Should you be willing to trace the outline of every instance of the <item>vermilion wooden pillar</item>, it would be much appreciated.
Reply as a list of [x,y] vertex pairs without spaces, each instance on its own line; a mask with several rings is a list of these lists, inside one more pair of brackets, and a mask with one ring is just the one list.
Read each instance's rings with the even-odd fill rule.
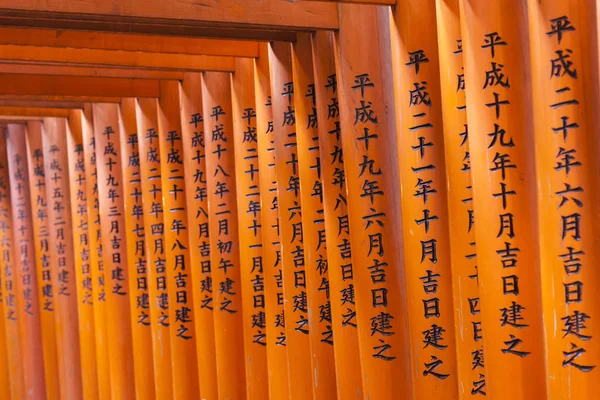
[[96,348],[94,316],[94,301],[90,260],[89,235],[89,226],[87,204],[86,172],[83,152],[82,123],[83,112],[79,110],[72,110],[69,117],[66,141],[68,159],[71,207],[70,211],[73,224],[73,239],[74,261],[77,291],[79,326],[79,333],[81,348],[82,385],[84,398],[98,399],[98,375],[96,359]]
[[318,134],[321,170],[324,219],[326,235],[327,263],[331,301],[331,315],[333,331],[338,399],[362,398],[362,384],[354,289],[352,254],[350,242],[350,230],[348,224],[347,190],[341,139],[337,82],[335,66],[334,32],[318,31],[312,36],[312,45],[317,113],[319,117]]
[[240,253],[240,263],[244,333],[246,387],[248,399],[264,399],[268,397],[267,351],[265,300],[265,285],[262,235],[263,227],[261,220],[261,200],[259,182],[259,170],[258,137],[255,103],[254,60],[237,58],[235,62],[235,72],[231,75],[232,105],[233,138],[235,156],[234,160],[237,201]]
[[137,130],[143,212],[143,216],[146,235],[146,247],[148,252],[147,279],[149,298],[149,310],[152,329],[152,340],[155,375],[155,393],[157,398],[173,398],[173,383],[171,359],[170,325],[169,312],[169,294],[167,288],[166,253],[164,230],[164,207],[162,201],[162,187],[160,171],[160,145],[158,140],[157,99],[153,98],[141,98],[136,101]]
[[311,399],[313,395],[313,380],[311,371],[307,288],[306,267],[303,240],[300,187],[296,135],[295,90],[292,73],[291,56],[291,44],[282,42],[275,42],[271,44],[269,55],[271,83],[273,122],[273,130],[276,165],[279,215],[279,223],[281,246],[282,275],[279,279],[283,281],[285,320],[285,338],[288,354],[289,394],[291,399]]
[[96,147],[98,182],[98,193],[102,234],[102,243],[105,272],[105,288],[107,303],[107,320],[112,400],[135,398],[135,380],[133,360],[132,325],[129,298],[130,294],[129,283],[130,266],[127,251],[128,244],[126,235],[123,180],[120,137],[122,133],[119,127],[118,116],[118,104],[94,103],[93,108],[94,134]]
[[30,192],[28,182],[27,150],[26,145],[26,126],[22,124],[9,124],[7,129],[6,136],[10,185],[10,195],[12,215],[13,249],[17,303],[20,309],[19,323],[23,365],[23,373],[25,393],[23,399],[31,399],[44,398],[46,394],[42,346],[43,342],[40,319],[40,306],[37,288],[38,284],[35,269],[35,256],[32,218],[30,204]]
[[360,346],[364,397],[375,399],[394,399],[401,393],[407,398],[414,396],[411,384],[407,324],[405,319],[407,314],[402,257],[402,238],[399,194],[397,190],[397,165],[394,116],[391,111],[394,105],[389,32],[389,7],[341,4],[338,7],[340,28],[336,36],[338,53],[336,66],[338,85],[341,135],[348,194],[348,204],[357,318]]
[[438,45],[440,70],[440,81],[442,94],[441,101],[442,110],[448,195],[448,215],[450,238],[450,255],[454,302],[455,333],[457,352],[458,391],[461,398],[470,398],[474,396],[483,396],[485,392],[485,360],[483,347],[477,269],[475,234],[475,221],[472,197],[472,185],[470,168],[469,133],[466,116],[465,77],[460,26],[459,0],[436,0]]
[[214,288],[212,278],[212,267],[210,257],[210,250],[208,220],[208,203],[204,125],[202,102],[201,73],[186,73],[180,86],[181,118],[187,203],[189,208],[196,211],[188,213],[187,217],[190,242],[195,244],[190,247],[190,256],[193,267],[194,286],[193,286],[197,333],[197,354],[201,397],[208,399],[218,398],[218,390],[214,322]]
[[55,292],[58,361],[58,372],[60,383],[61,398],[81,398],[83,392],[82,383],[80,344],[79,340],[76,277],[73,255],[72,221],[70,212],[71,208],[69,185],[70,175],[68,165],[66,135],[67,137],[67,121],[63,118],[44,118],[42,133],[46,179],[46,190],[48,202],[50,235],[49,240],[50,248],[56,251],[50,251],[51,259],[51,266],[57,269],[52,271]]
[[42,140],[42,121],[29,121],[27,125],[27,151],[33,234],[35,243],[35,267],[38,285],[38,296],[40,303],[40,319],[42,331],[44,369],[46,386],[46,395],[48,400],[58,400],[60,396],[59,381],[56,371],[58,367],[57,354],[57,340],[55,322],[55,291],[51,275],[49,239],[50,232],[49,228],[46,189],[46,177],[44,169],[44,164]]
[[155,399],[155,373],[153,359],[152,334],[149,310],[150,306],[147,271],[149,266],[144,221],[144,212],[142,204],[142,192],[140,168],[140,156],[138,142],[135,98],[122,98],[119,110],[119,120],[122,164],[123,170],[123,185],[126,237],[128,245],[127,249],[129,264],[129,279],[130,303],[132,319],[132,335],[136,399]]
[[160,94],[158,112],[158,141],[160,145],[160,170],[162,182],[164,215],[164,227],[166,254],[167,287],[169,294],[169,315],[171,334],[171,345],[174,399],[194,399],[199,397],[198,370],[196,355],[195,311],[192,290],[192,268],[188,250],[192,243],[189,239],[188,230],[187,214],[194,211],[186,207],[186,188],[184,176],[182,133],[181,128],[179,94],[179,83],[175,81],[162,81],[160,85]]
[[532,73],[535,145],[539,216],[538,227],[540,245],[543,315],[546,346],[548,398],[566,398],[591,399],[598,396],[596,385],[600,376],[598,365],[600,353],[600,339],[593,334],[600,330],[600,307],[595,297],[600,288],[596,266],[600,260],[598,245],[600,239],[598,163],[598,142],[597,131],[600,120],[598,109],[598,40],[596,3],[587,1],[551,1],[528,1],[529,29]]
[[254,72],[256,116],[259,180],[261,203],[261,216],[263,251],[262,255],[265,289],[265,306],[267,357],[269,384],[269,395],[271,399],[289,399],[289,385],[287,349],[285,343],[285,328],[281,249],[278,210],[277,178],[275,156],[273,119],[269,65],[269,44],[262,42],[259,46],[259,57],[254,60]]
[[108,331],[106,289],[104,267],[101,224],[99,215],[98,180],[96,161],[96,147],[93,126],[92,106],[86,103],[82,116],[82,132],[84,159],[86,178],[88,220],[89,228],[90,256],[92,282],[92,290],[94,298],[94,308],[95,346],[98,377],[98,392],[100,400],[106,400],[111,398],[111,385],[108,343]]
[[[246,396],[245,373],[245,365],[243,361],[242,312],[243,308],[241,294],[242,290],[236,197],[235,161],[232,106],[231,97],[230,73],[206,72],[202,76],[202,93],[207,180],[209,229],[214,300],[213,302],[218,386],[219,384],[219,398],[242,398]],[[259,294],[253,300],[257,306],[264,306],[264,298]]]
[[524,2],[515,2],[509,7],[502,1],[480,2],[461,0],[462,47],[465,65],[466,101],[469,136],[470,161],[473,183],[472,195],[477,224],[482,229],[476,229],[478,275],[481,303],[481,313],[486,372],[486,393],[491,397],[518,399],[546,397],[545,376],[545,355],[542,329],[540,283],[536,218],[536,184],[533,151],[533,131],[529,72],[526,11]]

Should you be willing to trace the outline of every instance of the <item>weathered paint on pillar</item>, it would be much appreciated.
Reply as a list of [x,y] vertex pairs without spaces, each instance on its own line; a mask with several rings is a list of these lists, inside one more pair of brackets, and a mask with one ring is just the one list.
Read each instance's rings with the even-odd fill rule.
[[30,192],[28,182],[27,150],[26,145],[26,124],[9,124],[6,133],[11,202],[13,235],[13,256],[15,272],[17,297],[17,303],[21,311],[19,316],[21,347],[21,355],[23,362],[23,373],[25,393],[23,399],[35,399],[44,398],[46,394],[43,358],[43,343],[40,318],[40,306],[37,288],[38,284],[34,258],[35,256],[33,230],[30,202]]
[[323,190],[321,168],[322,163],[318,137],[318,123],[316,103],[316,95],[310,34],[305,33],[297,35],[297,40],[292,46],[292,65],[295,94],[294,101],[296,116],[296,133],[302,216],[302,224],[307,290],[311,368],[313,379],[313,395],[315,399],[326,398],[334,398],[336,394],[335,365],[333,347],[333,334],[332,325],[325,222],[323,203]]
[[535,193],[536,185],[533,151],[533,128],[530,79],[525,71],[529,69],[526,11],[524,2],[515,2],[509,8],[505,2],[494,0],[483,3],[461,0],[462,47],[465,66],[466,102],[469,131],[470,164],[473,183],[473,203],[479,229],[475,229],[477,248],[478,275],[481,303],[481,314],[486,372],[486,392],[488,396],[515,399],[542,398],[546,397],[544,340],[542,330],[540,282],[536,218],[537,214]]
[[66,141],[67,131],[67,121],[63,118],[44,118],[43,123],[42,135],[44,154],[44,166],[46,174],[46,190],[48,202],[50,235],[49,242],[52,268],[57,268],[51,272],[55,291],[55,296],[58,362],[58,371],[60,386],[61,398],[81,398],[83,393],[79,333],[76,276],[74,263],[70,193],[69,184],[70,176],[68,166],[68,150]]
[[76,278],[79,326],[79,332],[81,351],[82,384],[84,399],[98,399],[98,378],[96,358],[94,315],[94,301],[90,258],[89,235],[89,226],[87,204],[86,172],[83,153],[82,122],[83,112],[79,110],[71,110],[68,121],[67,136],[67,147],[71,204],[71,216],[73,223],[73,242],[75,273]]
[[[348,194],[348,211],[349,215],[358,330],[359,334],[364,397],[368,399],[394,399],[401,393],[407,398],[412,398],[413,393],[411,384],[407,324],[405,317],[407,313],[402,258],[402,237],[399,194],[397,190],[397,170],[393,90],[389,30],[389,8],[385,7],[339,4],[340,30],[336,36],[337,48],[336,69],[338,82],[341,135]],[[370,118],[361,117],[366,105],[371,112]]]
[[43,333],[42,337],[43,343],[43,357],[46,387],[46,399],[51,400],[58,400],[60,396],[59,381],[56,371],[58,367],[57,354],[57,340],[55,322],[55,292],[51,276],[52,272],[51,267],[49,241],[50,232],[49,227],[46,188],[46,177],[44,169],[44,163],[42,139],[42,121],[28,121],[27,126],[27,151],[33,233],[35,244],[35,256],[38,287],[38,297],[40,304],[40,320]]
[[130,265],[128,261],[125,219],[123,179],[120,136],[121,132],[118,120],[118,104],[94,103],[93,108],[94,134],[96,146],[98,190],[102,236],[101,236],[103,252],[107,306],[108,347],[109,352],[112,400],[135,398],[135,383],[133,359],[132,326],[129,298],[130,294],[129,283]]
[[546,377],[549,398],[572,399],[592,399],[598,396],[596,385],[600,377],[599,359],[600,353],[600,338],[593,335],[600,330],[600,307],[595,297],[600,290],[597,268],[600,260],[598,245],[600,239],[598,163],[597,130],[599,125],[597,19],[594,2],[577,0],[567,1],[528,1],[529,26],[532,79],[537,186],[539,215],[538,228],[540,245],[542,297],[547,366]]
[[235,62],[235,71],[231,76],[233,133],[232,137],[235,156],[234,160],[237,201],[237,209],[240,250],[240,263],[244,336],[246,390],[248,399],[268,399],[268,376],[267,372],[265,294],[263,247],[262,239],[263,227],[261,220],[261,202],[259,182],[258,137],[255,102],[254,75],[254,60],[237,58]]
[[208,203],[204,130],[202,102],[201,73],[185,73],[184,78],[180,86],[181,118],[187,203],[190,210],[196,210],[187,214],[190,242],[194,244],[190,248],[190,256],[193,268],[192,273],[194,281],[193,290],[196,318],[198,365],[201,398],[206,399],[216,399],[218,395],[214,322],[213,286],[210,250],[208,220]]
[[[236,190],[234,140],[230,74],[217,72],[205,72],[202,76],[202,93],[207,180],[209,229],[214,300],[214,317],[216,356],[219,398],[246,398],[245,373],[242,312],[240,256],[240,248],[236,202]],[[254,298],[257,305],[264,306],[264,298],[259,295]]]
[[184,176],[182,134],[181,128],[179,94],[179,83],[175,81],[161,81],[160,86],[160,94],[158,112],[158,140],[160,144],[160,160],[163,197],[167,279],[167,285],[169,296],[169,317],[171,333],[171,350],[173,374],[174,399],[195,399],[200,397],[196,356],[195,312],[192,291],[192,268],[189,253],[190,242],[188,234],[186,199],[186,188]]
[[271,83],[273,122],[273,132],[276,164],[279,214],[280,222],[282,275],[284,298],[286,343],[288,354],[289,394],[291,399],[313,399],[313,381],[311,372],[307,288],[302,226],[300,187],[296,138],[295,91],[292,73],[291,56],[291,44],[282,42],[275,42],[271,44],[269,55]]
[[323,202],[326,238],[327,260],[331,302],[331,315],[333,330],[337,392],[339,399],[362,399],[363,395],[356,314],[356,307],[351,246],[350,241],[350,229],[348,224],[347,189],[342,148],[335,60],[334,32],[318,31],[312,37],[312,48],[314,71],[317,114],[319,115],[318,136],[320,152]]
[[136,399],[155,399],[155,375],[153,359],[152,335],[149,311],[148,282],[147,274],[148,264],[148,248],[146,244],[146,233],[144,223],[144,212],[142,204],[142,193],[137,128],[135,98],[122,98],[119,110],[119,118],[123,180],[125,224],[129,265],[129,282],[133,352]]
[[475,234],[475,219],[473,209],[471,176],[469,158],[468,128],[466,114],[465,85],[460,21],[459,0],[436,0],[440,72],[440,77],[446,168],[448,195],[448,215],[450,239],[450,255],[454,301],[455,335],[457,354],[458,393],[462,399],[485,395],[485,360],[483,347],[477,269]]
[[257,138],[259,178],[260,193],[263,252],[262,251],[265,289],[265,313],[268,373],[269,387],[269,398],[277,400],[289,398],[289,384],[287,350],[285,342],[285,328],[280,234],[279,227],[277,183],[275,156],[273,118],[268,54],[270,45],[262,42],[259,46],[259,57],[254,60],[254,72]]

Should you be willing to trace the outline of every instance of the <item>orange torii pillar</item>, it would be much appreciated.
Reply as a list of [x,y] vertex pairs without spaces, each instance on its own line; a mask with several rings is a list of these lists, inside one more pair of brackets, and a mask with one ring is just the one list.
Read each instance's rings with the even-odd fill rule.
[[13,235],[13,256],[15,272],[17,296],[17,303],[20,310],[19,318],[24,385],[25,391],[24,399],[34,399],[45,398],[46,394],[43,357],[43,343],[40,319],[40,306],[38,294],[38,285],[34,259],[35,255],[33,230],[30,203],[30,192],[28,182],[27,150],[26,145],[26,129],[24,124],[9,124],[6,134],[6,140],[10,186]]
[[[389,7],[339,4],[340,29],[336,37],[338,53],[336,60],[337,87],[339,94],[340,123],[345,172],[347,177],[348,202],[354,279],[356,300],[357,322],[359,334],[364,397],[383,400],[396,398],[400,392],[408,399],[413,396],[407,326],[405,319],[407,314],[403,267],[400,262],[402,237],[395,151],[395,126],[394,115],[385,109],[394,104],[392,88],[393,84],[389,46]],[[372,113],[369,118],[359,118],[366,106]]]
[[210,254],[208,218],[208,203],[205,155],[205,145],[202,103],[201,73],[185,73],[180,86],[181,118],[184,152],[184,163],[186,182],[186,198],[189,209],[194,210],[187,215],[189,237],[192,244],[190,248],[190,257],[193,267],[192,275],[194,279],[193,290],[196,320],[196,328],[198,339],[196,344],[201,398],[206,399],[216,399],[218,395],[214,322],[213,289]]
[[16,290],[16,275],[13,252],[13,232],[7,148],[6,137],[6,131],[0,130],[0,253],[0,264],[2,284],[3,315],[4,319],[3,323],[5,330],[5,347],[8,369],[8,385],[6,389],[10,388],[8,398],[15,399],[24,399],[23,362],[21,355],[21,339],[19,326],[20,310],[18,306]]
[[192,268],[189,252],[190,242],[188,232],[186,197],[186,187],[184,175],[182,134],[180,116],[179,81],[161,81],[160,86],[160,96],[158,104],[158,142],[160,146],[160,168],[164,214],[164,226],[166,257],[167,285],[169,296],[169,319],[171,334],[171,347],[174,399],[195,399],[199,397],[199,388],[195,325],[195,312],[193,295]]
[[261,208],[262,241],[263,245],[262,257],[265,288],[265,313],[269,394],[269,398],[276,400],[289,398],[289,385],[287,349],[285,343],[284,307],[280,235],[279,228],[276,166],[275,162],[273,118],[268,54],[270,45],[266,43],[259,43],[259,57],[254,60],[254,75],[258,161]]
[[[292,46],[292,67],[295,94],[294,98],[296,125],[296,133],[302,216],[302,227],[305,256],[305,265],[308,303],[311,373],[313,377],[313,395],[315,399],[336,397],[336,381],[331,311],[325,223],[323,204],[323,187],[321,177],[321,161],[318,134],[318,124],[314,75],[310,33],[298,34],[297,40]],[[347,227],[347,220],[342,225]]]
[[327,259],[331,301],[331,315],[334,339],[335,365],[338,398],[342,399],[359,398],[363,397],[356,313],[356,308],[351,247],[350,242],[350,231],[348,223],[347,191],[342,151],[338,96],[334,57],[333,32],[317,31],[312,38],[312,47],[315,81],[316,105],[319,117],[318,136],[320,150],[322,189],[326,237]]
[[84,163],[86,174],[86,180],[87,202],[90,256],[94,310],[95,345],[98,379],[98,396],[100,400],[109,400],[111,396],[111,387],[108,339],[107,305],[106,296],[103,253],[101,237],[101,224],[99,212],[98,185],[96,159],[96,148],[93,127],[92,106],[86,103],[82,116],[82,132]]
[[79,333],[76,277],[74,261],[72,229],[70,191],[69,185],[70,177],[68,165],[67,130],[67,121],[63,118],[44,118],[43,123],[42,135],[44,154],[44,165],[46,177],[46,190],[48,202],[49,224],[50,234],[49,243],[51,259],[52,277],[55,290],[56,324],[58,359],[58,370],[61,398],[81,398],[83,393]]
[[235,72],[231,75],[232,89],[232,107],[233,133],[232,137],[235,156],[234,160],[236,189],[238,208],[238,222],[244,337],[246,389],[248,399],[265,399],[269,397],[267,365],[266,336],[265,291],[262,236],[263,228],[261,220],[261,200],[259,183],[258,138],[255,104],[254,73],[254,61],[250,59],[235,58]]
[[599,141],[597,135],[600,120],[598,92],[598,57],[597,40],[591,40],[597,33],[596,7],[587,1],[577,0],[568,2],[554,0],[544,2],[528,1],[529,28],[532,69],[534,124],[539,215],[538,226],[540,245],[542,298],[546,346],[548,398],[590,399],[598,397],[600,341],[594,334],[600,331],[600,305],[595,297],[600,290],[600,281],[597,271],[600,259],[598,244],[600,237],[598,162]]
[[85,399],[98,399],[98,378],[96,358],[96,348],[94,318],[94,306],[90,258],[89,235],[89,225],[87,209],[87,195],[85,163],[83,154],[82,121],[83,114],[81,110],[71,110],[68,121],[67,138],[67,145],[71,202],[71,216],[73,223],[73,239],[75,272],[77,283],[77,291],[79,326],[79,333],[81,349],[82,386]]
[[164,209],[162,201],[162,190],[159,153],[157,99],[153,98],[139,98],[136,102],[137,132],[140,169],[143,215],[148,255],[148,263],[147,267],[150,319],[152,330],[152,340],[155,374],[155,393],[157,398],[173,398],[173,383],[171,357],[170,325],[169,314],[169,296],[167,287],[166,254],[164,227]]
[[[243,332],[242,291],[237,210],[233,121],[230,81],[230,74],[218,72],[205,72],[202,76],[202,92],[208,200],[208,208],[214,300],[214,321],[217,368],[218,372],[219,398],[246,398]],[[253,298],[257,306],[264,306],[264,296],[259,294]]]
[[[458,398],[457,383],[454,320],[452,297],[452,283],[450,267],[450,252],[442,116],[436,24],[435,0],[404,0],[395,7],[391,29],[397,140],[401,203],[404,234],[406,289],[409,302],[408,322],[410,334],[413,381],[416,397],[420,399],[454,399]],[[364,102],[356,109],[355,120],[366,122],[374,119],[370,104]]]
[[269,58],[270,63],[273,122],[273,133],[276,163],[278,198],[280,221],[282,276],[283,283],[286,337],[279,340],[285,340],[288,352],[289,395],[292,400],[300,399],[304,400],[313,398],[313,381],[311,372],[307,288],[303,239],[300,188],[296,136],[296,122],[291,57],[291,44],[282,42],[273,42],[270,47]]
[[465,88],[459,5],[458,0],[437,0],[437,26],[440,70],[446,72],[439,75],[442,93],[442,104],[447,184],[448,192],[448,216],[450,236],[450,254],[454,302],[455,336],[457,351],[457,372],[459,396],[464,399],[473,396],[482,396],[486,393],[485,382],[485,372],[478,284],[477,278],[477,265],[471,176],[469,158],[468,130],[466,112]]
[[42,139],[42,123],[38,119],[27,122],[27,150],[33,234],[35,242],[35,254],[38,289],[38,298],[40,302],[40,319],[42,330],[44,368],[46,387],[46,400],[58,400],[60,396],[59,380],[56,371],[58,367],[57,343],[55,313],[55,292],[51,277],[52,273],[50,262],[48,208],[47,210],[46,179],[44,168],[44,163]]
[[537,183],[535,173],[529,79],[525,71],[529,71],[525,2],[514,2],[510,8],[502,1],[473,2],[461,0],[462,47],[465,69],[467,120],[471,133],[469,141],[473,205],[479,229],[475,229],[481,314],[486,373],[486,394],[493,398],[528,399],[546,397],[545,373],[545,354],[543,333],[535,197]]
[[122,159],[120,138],[121,132],[118,121],[118,104],[93,103],[93,125],[96,148],[98,194],[102,235],[102,244],[105,273],[105,288],[107,304],[106,316],[108,331],[108,343],[111,383],[111,395],[113,400],[130,399],[135,397],[135,384],[132,336],[132,322],[129,299],[130,294],[129,283],[130,266],[128,260],[125,219]]
[[132,336],[136,399],[155,399],[155,375],[153,359],[152,334],[149,312],[148,281],[147,275],[148,263],[147,247],[145,237],[144,214],[142,203],[142,195],[136,114],[136,98],[122,98],[119,110],[119,120],[123,177],[123,187],[127,252],[129,263],[129,295],[132,318]]

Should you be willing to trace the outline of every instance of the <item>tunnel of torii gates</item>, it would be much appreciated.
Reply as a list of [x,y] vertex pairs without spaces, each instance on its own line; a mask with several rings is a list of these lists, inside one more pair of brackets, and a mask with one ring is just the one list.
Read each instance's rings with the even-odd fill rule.
[[600,299],[600,192],[598,5],[595,0],[373,0],[350,1],[224,0],[118,0],[107,2],[44,0],[0,1],[0,399],[112,399],[436,400],[478,398],[507,399],[597,399],[600,379]]

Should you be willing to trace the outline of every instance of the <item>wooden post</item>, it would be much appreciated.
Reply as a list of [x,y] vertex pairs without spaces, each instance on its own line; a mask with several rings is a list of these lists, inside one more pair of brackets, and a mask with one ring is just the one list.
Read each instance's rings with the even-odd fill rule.
[[82,387],[85,399],[98,399],[98,376],[96,358],[96,348],[94,314],[94,301],[90,258],[89,235],[89,226],[87,204],[86,173],[83,153],[82,120],[83,114],[81,110],[71,110],[68,121],[67,142],[71,208],[71,216],[73,223],[73,238],[74,260],[77,291],[79,326],[79,333],[81,348]]
[[22,124],[9,124],[6,134],[6,140],[10,186],[13,235],[13,255],[15,274],[17,303],[20,310],[19,320],[25,394],[24,399],[33,399],[44,398],[46,394],[43,358],[42,337],[40,318],[40,306],[37,289],[38,285],[34,259],[35,256],[29,185],[27,184],[28,174],[26,140],[26,126]]
[[350,230],[348,224],[347,189],[342,151],[337,84],[337,78],[335,70],[334,32],[318,31],[312,37],[312,48],[317,112],[319,116],[318,135],[320,152],[323,199],[326,239],[328,273],[331,297],[331,315],[333,327],[336,377],[338,398],[345,399],[361,399],[363,395],[354,291],[353,266],[350,245]]
[[468,138],[462,45],[460,26],[459,0],[437,0],[436,5],[440,71],[447,71],[440,74],[441,100],[443,122],[448,198],[448,215],[450,238],[450,255],[454,302],[455,336],[457,351],[457,372],[459,396],[464,399],[486,394],[485,383],[484,349],[483,349],[477,269],[473,204],[471,191],[472,185],[469,160],[470,156]]
[[57,340],[55,322],[55,297],[56,293],[51,278],[52,272],[50,260],[49,238],[50,232],[49,228],[46,189],[46,177],[44,169],[44,163],[42,139],[42,121],[28,121],[27,126],[27,149],[31,207],[35,252],[36,268],[38,287],[38,296],[40,303],[40,319],[42,330],[43,354],[46,389],[46,396],[48,400],[58,400],[60,396],[59,380],[56,372],[58,367],[57,354]]
[[198,370],[196,358],[196,344],[194,302],[192,293],[191,262],[189,255],[190,242],[187,230],[186,186],[184,177],[179,96],[179,83],[175,81],[163,81],[160,85],[160,93],[158,113],[158,141],[160,145],[160,159],[164,214],[164,227],[166,255],[167,286],[169,295],[169,316],[171,335],[171,348],[173,375],[174,399],[194,399],[199,397]]
[[326,398],[334,398],[336,394],[335,366],[333,347],[333,336],[331,311],[325,223],[323,204],[323,188],[321,176],[321,161],[318,134],[318,123],[316,103],[316,95],[310,33],[298,34],[298,39],[292,46],[292,66],[295,95],[294,100],[296,123],[296,133],[302,216],[302,232],[304,248],[308,306],[311,372],[313,376],[313,395],[315,399]]
[[[246,396],[245,377],[245,363],[241,360],[244,346],[242,334],[243,325],[242,314],[240,255],[236,201],[236,192],[233,120],[230,80],[230,73],[206,72],[202,76],[202,92],[207,180],[209,229],[214,297],[214,318],[216,355],[218,375],[219,398],[242,398]],[[254,304],[259,307],[264,306],[264,298],[260,294],[253,297]]]
[[538,2],[528,1],[529,27],[533,92],[533,101],[538,203],[539,210],[538,229],[540,245],[543,316],[546,347],[548,398],[574,398],[589,399],[597,397],[597,384],[600,372],[598,365],[600,350],[600,339],[593,335],[600,327],[597,317],[600,307],[594,297],[600,288],[600,281],[595,271],[600,259],[598,244],[600,240],[598,162],[598,139],[596,134],[599,121],[597,23],[596,6],[592,2],[576,0],[567,2],[555,1]]
[[132,324],[129,299],[129,276],[130,272],[128,260],[125,219],[123,181],[120,136],[121,132],[118,123],[118,104],[94,103],[93,108],[94,134],[96,146],[98,190],[102,236],[102,243],[105,272],[105,287],[107,303],[107,312],[108,342],[111,380],[111,395],[113,400],[128,399],[135,397],[132,333]]
[[123,98],[119,110],[119,121],[123,175],[123,180],[125,223],[127,242],[127,254],[129,262],[129,283],[134,367],[136,399],[155,399],[155,376],[153,358],[152,335],[149,311],[150,301],[148,294],[148,280],[147,276],[148,258],[144,222],[144,212],[142,204],[142,195],[136,114],[136,107],[135,98]]
[[[413,398],[413,389],[411,384],[407,325],[403,319],[407,315],[403,268],[401,262],[402,237],[399,194],[397,190],[397,165],[394,115],[388,111],[394,103],[389,31],[389,7],[338,4],[340,29],[336,37],[338,53],[336,63],[339,97],[340,122],[345,171],[347,177],[348,205],[353,265],[357,266],[353,271],[355,285],[357,320],[360,344],[364,398],[393,399],[401,392],[405,398]],[[366,105],[374,113],[368,118],[359,118]]]
[[187,218],[190,242],[195,244],[190,247],[190,257],[193,267],[193,275],[194,279],[193,290],[196,318],[196,328],[198,339],[196,344],[201,396],[204,399],[216,399],[218,395],[214,322],[213,287],[211,268],[208,217],[208,203],[204,131],[202,103],[201,73],[186,73],[180,87],[181,116],[184,163],[186,182],[186,198],[189,209],[197,211],[188,213]]
[[297,155],[295,105],[294,99],[295,91],[292,73],[291,56],[291,44],[282,42],[273,42],[270,47],[269,58],[270,65],[273,120],[273,130],[277,177],[278,201],[280,220],[282,275],[279,279],[283,280],[285,319],[285,341],[288,351],[289,394],[292,399],[313,399],[313,382],[311,370],[307,289],[302,229],[300,186],[298,171],[298,159]]
[[98,378],[98,392],[100,400],[111,400],[111,385],[108,340],[108,332],[107,309],[104,268],[101,224],[99,212],[98,185],[96,159],[96,143],[93,130],[92,106],[87,104],[83,110],[82,119],[82,136],[84,148],[84,165],[86,173],[87,209],[88,213],[91,273],[92,277],[92,290],[94,298],[94,308],[95,344]]
[[51,259],[51,266],[55,268],[52,272],[56,296],[56,317],[58,361],[58,371],[60,386],[61,398],[81,398],[83,392],[82,381],[76,287],[76,276],[73,255],[72,220],[70,214],[71,206],[69,190],[69,175],[66,137],[67,123],[65,118],[44,118],[42,135],[44,154],[44,167],[47,178],[46,183],[46,190],[48,202],[50,234],[49,242],[50,248],[56,251],[50,251]]
[[261,216],[263,251],[262,255],[264,273],[265,293],[266,333],[269,390],[269,399],[289,399],[289,385],[287,349],[285,342],[284,307],[280,235],[279,228],[277,183],[276,166],[274,151],[274,134],[268,52],[270,45],[262,42],[259,46],[259,57],[254,60],[254,70],[256,117],[259,181],[261,200]]
[[231,75],[233,132],[234,151],[235,180],[236,184],[238,225],[240,252],[240,263],[244,336],[246,390],[248,399],[264,399],[269,397],[268,390],[266,325],[264,268],[262,235],[263,227],[261,220],[261,204],[257,122],[256,117],[254,79],[254,60],[237,58],[235,62],[236,71]]
[[484,227],[476,230],[478,273],[481,303],[481,315],[485,353],[486,381],[485,391],[488,396],[515,399],[546,398],[544,341],[542,330],[540,283],[536,219],[537,215],[535,192],[537,184],[533,156],[533,129],[529,78],[526,72],[529,68],[526,11],[524,2],[517,2],[508,7],[505,2],[495,0],[482,3],[461,0],[462,45],[465,68],[467,118],[471,134],[469,138],[470,161],[473,184],[472,192],[477,226]]

